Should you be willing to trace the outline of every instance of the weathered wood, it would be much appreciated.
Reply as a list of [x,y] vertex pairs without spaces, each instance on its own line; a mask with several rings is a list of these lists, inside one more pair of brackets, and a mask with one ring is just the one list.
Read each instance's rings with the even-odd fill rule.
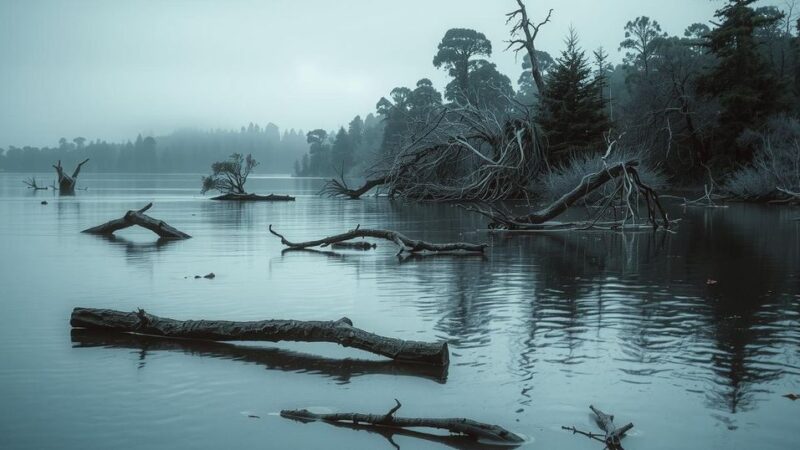
[[519,444],[524,442],[524,438],[497,425],[487,424],[464,418],[399,418],[394,416],[395,412],[403,405],[396,399],[396,404],[387,414],[342,413],[320,414],[311,412],[306,409],[296,410],[282,410],[280,413],[282,417],[305,421],[313,421],[320,420],[326,422],[349,422],[356,425],[365,424],[382,427],[399,428],[419,428],[417,427],[443,429],[455,434],[465,435],[475,439],[479,439],[493,443]]
[[167,239],[186,239],[192,237],[160,220],[153,218],[143,213],[153,206],[152,202],[139,210],[130,210],[121,218],[112,220],[103,224],[82,231],[82,232],[91,234],[111,236],[114,232],[136,225],[145,228],[157,234],[160,238]]
[[608,450],[624,450],[621,444],[621,440],[629,430],[635,427],[631,422],[621,427],[617,428],[613,422],[614,416],[605,413],[592,405],[588,406],[595,415],[595,419],[598,426],[605,434],[600,434],[582,431],[573,426],[571,427],[562,426],[562,429],[573,432],[573,434],[580,434],[592,439],[603,442]]
[[75,186],[77,181],[77,178],[83,165],[90,160],[87,158],[78,164],[73,173],[72,176],[65,174],[60,160],[58,160],[57,165],[53,165],[53,166],[57,172],[59,187],[59,195],[74,195]]
[[141,309],[137,312],[124,312],[105,309],[75,308],[72,313],[70,324],[74,327],[121,332],[133,332],[151,335],[178,338],[200,339],[220,341],[271,341],[331,342],[347,347],[351,347],[377,354],[399,361],[445,366],[449,363],[449,350],[446,342],[429,343],[391,338],[367,332],[353,326],[352,322],[346,317],[335,321],[268,320],[243,322],[203,320],[177,320],[158,317],[147,313]]
[[350,249],[366,251],[369,250],[374,249],[378,246],[374,243],[370,243],[365,241],[360,241],[358,242],[336,242],[331,244],[331,247],[335,249]]
[[213,197],[210,200],[229,201],[294,201],[296,198],[288,195],[280,195],[274,194],[264,195],[260,195],[252,193],[245,194],[233,193],[228,193]]
[[353,200],[358,199],[375,187],[386,184],[388,177],[385,176],[366,180],[361,187],[354,189],[350,189],[342,176],[339,180],[335,179],[330,179],[320,193],[326,194],[331,197],[345,197]]
[[448,373],[447,366],[408,363],[394,360],[375,360],[344,358],[331,358],[276,348],[238,345],[232,343],[190,339],[179,339],[131,333],[122,333],[76,328],[71,330],[72,346],[78,348],[100,347],[138,350],[143,354],[139,359],[144,359],[146,353],[163,351],[178,352],[197,356],[239,361],[262,366],[270,370],[314,374],[333,378],[340,382],[346,382],[358,376],[375,375],[407,376],[427,379],[442,384],[446,382]]
[[405,252],[414,253],[425,251],[438,253],[445,252],[460,252],[483,253],[488,244],[476,244],[460,242],[455,243],[435,244],[419,240],[413,240],[396,231],[377,229],[361,229],[359,225],[354,229],[344,233],[316,240],[303,242],[290,242],[284,236],[273,230],[270,223],[268,231],[281,239],[282,244],[292,249],[304,249],[312,247],[325,247],[335,243],[347,241],[358,238],[368,237],[388,240],[397,244],[400,248],[398,254]]

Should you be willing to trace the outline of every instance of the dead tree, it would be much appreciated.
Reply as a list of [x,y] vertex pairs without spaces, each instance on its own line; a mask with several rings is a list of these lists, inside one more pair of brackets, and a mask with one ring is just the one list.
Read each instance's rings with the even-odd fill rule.
[[78,164],[73,173],[72,176],[65,174],[61,165],[61,161],[59,159],[57,165],[53,165],[58,175],[59,195],[74,195],[75,187],[77,182],[77,178],[83,165],[90,160],[87,158]]
[[331,342],[347,347],[351,347],[377,354],[399,361],[444,366],[449,364],[449,350],[446,342],[430,343],[404,340],[381,336],[356,328],[348,318],[331,321],[266,320],[241,322],[205,320],[177,320],[158,317],[147,313],[141,309],[136,312],[124,312],[106,309],[74,308],[70,321],[71,327],[120,332],[130,332],[175,338],[201,339],[219,341],[270,341]]
[[402,428],[433,428],[446,430],[453,434],[464,435],[476,440],[480,440],[489,443],[514,445],[524,443],[524,438],[500,426],[483,423],[464,418],[403,418],[395,417],[396,412],[403,405],[396,399],[396,405],[385,414],[342,413],[320,414],[311,412],[306,409],[296,410],[282,410],[280,413],[282,417],[303,421],[322,421],[330,423],[347,422],[358,425],[362,424],[377,427]]
[[266,195],[260,195],[252,193],[243,194],[231,193],[227,193],[218,196],[212,197],[211,200],[245,201],[295,201],[295,197],[287,195],[272,194]]
[[440,253],[451,252],[483,253],[488,244],[476,244],[459,242],[455,243],[435,244],[419,240],[413,240],[396,231],[377,229],[361,229],[360,225],[350,231],[316,240],[303,242],[291,242],[272,228],[271,223],[268,230],[274,235],[281,239],[281,243],[291,249],[306,249],[314,247],[326,247],[333,244],[367,237],[387,240],[396,243],[400,249],[398,255],[404,252],[412,253],[427,252]]
[[186,239],[192,237],[160,220],[152,218],[144,213],[154,205],[150,203],[139,210],[130,210],[122,217],[82,231],[84,233],[109,236],[115,232],[135,225],[145,228],[155,233],[162,239]]
[[[670,221],[660,202],[658,195],[654,190],[642,182],[636,169],[638,162],[628,161],[603,168],[598,172],[587,174],[576,187],[551,204],[542,209],[523,215],[516,216],[496,206],[489,204],[487,208],[471,207],[465,208],[490,218],[489,228],[494,229],[519,230],[542,230],[604,227],[621,229],[630,228],[640,228],[643,224],[636,221],[639,202],[643,197],[647,212],[647,225],[655,229],[662,227],[667,230],[670,226]],[[612,194],[602,196],[597,212],[588,221],[579,223],[569,223],[553,222],[553,220],[586,196],[612,180],[617,180],[616,188],[612,189]],[[611,222],[599,222],[603,214],[610,211],[616,214],[617,209],[622,209],[621,218],[615,216]],[[611,204],[615,200],[619,200],[618,207]]]
[[[528,185],[544,160],[531,110],[523,105],[514,105],[518,110],[514,118],[508,119],[503,114],[468,103],[456,103],[432,113],[427,117],[410,124],[409,143],[376,164],[380,168],[372,171],[364,185],[356,189],[349,188],[343,180],[330,180],[323,190],[327,195],[357,198],[376,186],[382,186],[390,197],[432,201],[490,201],[519,198],[527,198]],[[516,100],[505,97],[509,105]]]
[[28,189],[39,190],[48,190],[47,186],[42,187],[37,185],[37,183],[35,177],[31,177],[23,181],[23,185],[24,184],[29,187],[28,188]]
[[[544,82],[536,55],[535,41],[541,27],[549,22],[554,9],[550,9],[545,19],[541,22],[535,25],[530,21],[526,7],[522,0],[516,0],[519,8],[506,15],[508,17],[506,24],[516,21],[515,22],[510,33],[512,37],[508,42],[507,50],[512,49],[517,53],[523,49],[526,50],[531,62],[531,72],[539,93],[544,93]],[[522,36],[517,38],[521,32]]]
[[574,434],[580,434],[592,439],[603,442],[608,450],[624,450],[621,444],[621,440],[629,430],[633,428],[633,424],[629,423],[621,427],[617,428],[613,422],[614,416],[605,413],[591,405],[590,408],[595,415],[595,419],[598,426],[605,434],[594,433],[582,431],[573,426],[571,427],[562,426],[562,429],[570,431]]

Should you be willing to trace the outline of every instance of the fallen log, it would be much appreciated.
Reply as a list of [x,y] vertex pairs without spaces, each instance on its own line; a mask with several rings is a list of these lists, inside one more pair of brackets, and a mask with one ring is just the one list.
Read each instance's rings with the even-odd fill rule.
[[353,200],[358,199],[373,188],[387,183],[387,177],[385,176],[366,180],[361,187],[354,189],[349,188],[343,176],[339,180],[335,179],[329,180],[320,192],[322,194],[326,194],[331,197],[345,197]]
[[270,341],[331,342],[377,354],[399,361],[444,366],[449,364],[449,350],[446,342],[430,343],[415,341],[409,341],[381,336],[356,328],[348,318],[331,321],[268,320],[243,322],[233,321],[193,320],[175,320],[151,315],[140,309],[136,312],[125,312],[106,309],[75,308],[72,313],[70,323],[72,327],[121,332],[132,332],[150,335],[177,338],[199,339],[219,341]]
[[459,242],[455,243],[435,244],[419,240],[413,240],[396,231],[377,229],[360,229],[360,225],[354,229],[344,233],[316,240],[303,242],[289,242],[285,237],[274,230],[270,223],[268,231],[281,239],[282,244],[292,249],[304,249],[312,247],[326,247],[335,243],[347,241],[358,238],[370,237],[392,241],[400,247],[398,255],[404,252],[415,253],[426,251],[435,253],[454,252],[483,253],[488,244],[476,244]]
[[31,177],[23,181],[23,185],[24,184],[29,187],[28,188],[28,189],[39,190],[48,190],[47,186],[41,187],[43,186],[38,186],[37,182],[35,178],[36,177]]
[[91,348],[96,347],[126,349],[132,349],[140,352],[140,360],[144,360],[149,352],[179,352],[190,355],[228,360],[233,360],[262,366],[269,370],[303,373],[333,378],[338,382],[345,383],[358,376],[376,375],[408,376],[426,379],[442,384],[446,382],[448,371],[446,366],[438,366],[408,363],[391,360],[374,360],[343,358],[330,358],[276,348],[245,346],[222,342],[188,339],[174,339],[163,337],[129,333],[120,333],[76,328],[71,330],[71,339],[73,348]]
[[213,197],[210,200],[229,201],[295,201],[295,197],[287,195],[270,194],[268,195],[260,195],[252,193],[247,194],[229,193]]
[[136,225],[147,229],[157,234],[160,238],[167,239],[186,239],[192,237],[160,220],[153,218],[143,213],[151,208],[154,204],[150,203],[137,211],[130,210],[121,218],[112,220],[108,222],[82,231],[84,233],[108,236],[119,230],[127,228]]
[[[616,194],[620,194],[625,212],[623,219],[615,222],[620,229],[629,226],[625,220],[634,215],[635,201],[634,195],[641,195],[645,199],[649,223],[652,228],[662,227],[666,229],[670,228],[670,221],[654,190],[642,182],[636,169],[638,161],[629,161],[604,168],[597,172],[586,175],[577,186],[549,205],[544,208],[525,215],[515,216],[510,213],[490,204],[488,210],[475,207],[464,208],[490,218],[489,229],[524,230],[537,230],[573,228],[590,228],[597,224],[601,214],[611,207],[611,202]],[[613,179],[620,179],[620,184],[613,194],[604,200],[604,204],[593,220],[578,224],[550,223],[554,219],[583,198]]]
[[57,172],[59,187],[59,195],[74,195],[75,186],[77,182],[77,178],[83,165],[90,160],[87,158],[78,164],[73,173],[72,176],[65,174],[60,160],[58,160],[57,165],[53,165],[53,166]]
[[491,443],[521,444],[526,440],[518,435],[497,425],[487,424],[464,418],[398,418],[393,414],[403,406],[396,400],[396,404],[387,414],[336,413],[324,414],[314,413],[306,409],[294,410],[283,410],[279,413],[282,417],[305,421],[315,421],[319,420],[330,423],[339,422],[349,422],[356,425],[364,424],[379,427],[402,428],[419,428],[417,427],[443,429],[455,434],[463,435]]
[[573,426],[571,427],[562,426],[562,429],[570,431],[574,434],[580,434],[592,439],[603,442],[608,450],[624,450],[621,444],[621,440],[629,430],[633,428],[633,424],[629,423],[621,427],[617,428],[613,422],[614,416],[605,413],[592,405],[588,406],[595,415],[595,420],[599,428],[605,433],[603,434],[594,433],[582,431]]

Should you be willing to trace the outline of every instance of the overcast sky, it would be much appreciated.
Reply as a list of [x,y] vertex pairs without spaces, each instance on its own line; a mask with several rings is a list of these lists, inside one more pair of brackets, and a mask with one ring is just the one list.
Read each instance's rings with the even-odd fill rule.
[[[0,0],[0,146],[54,145],[59,138],[81,136],[115,141],[132,138],[138,133],[162,135],[178,127],[237,128],[252,121],[262,125],[271,121],[283,128],[333,128],[346,123],[355,115],[373,112],[376,101],[397,86],[413,86],[419,78],[430,77],[440,90],[447,82],[446,73],[433,67],[431,61],[444,31],[454,27],[473,28],[486,34],[493,44],[492,61],[517,84],[521,60],[503,49],[507,33],[504,14],[515,8],[514,0],[261,0],[196,0],[190,1],[134,0],[105,1],[101,0]],[[679,35],[688,24],[709,21],[722,0],[527,0],[529,13],[538,20],[554,7],[552,22],[542,29],[538,47],[555,55],[562,47],[562,40],[571,23],[578,31],[584,48],[604,47],[619,61],[617,50],[626,21],[643,14],[658,20],[666,32]]]

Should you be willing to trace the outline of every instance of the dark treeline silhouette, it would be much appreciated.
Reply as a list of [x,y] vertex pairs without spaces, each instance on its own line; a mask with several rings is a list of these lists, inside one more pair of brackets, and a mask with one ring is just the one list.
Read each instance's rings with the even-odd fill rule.
[[92,162],[86,166],[85,171],[142,172],[205,172],[213,161],[223,160],[233,153],[252,154],[262,165],[262,171],[269,173],[291,173],[293,169],[292,162],[306,153],[309,147],[303,132],[292,129],[281,133],[278,127],[271,123],[263,127],[252,123],[238,131],[225,130],[203,131],[189,129],[176,131],[164,136],[152,137],[139,135],[135,140],[122,143],[111,143],[99,140],[90,141],[80,136],[69,141],[64,138],[60,139],[58,146],[37,148],[28,146],[21,148],[12,146],[0,153],[0,170],[21,172],[40,172],[48,170],[55,161],[61,160],[65,166],[70,167],[87,158]]
[[[413,87],[397,87],[375,105],[384,132],[378,145],[373,142],[369,152],[345,151],[346,157],[334,157],[334,148],[347,148],[348,131],[308,135],[312,147],[309,165],[300,164],[300,173],[368,175],[377,168],[396,165],[399,153],[436,122],[436,111],[463,111],[464,104],[483,112],[482,122],[497,122],[506,128],[516,120],[534,123],[545,158],[552,168],[569,164],[576,155],[583,158],[603,155],[612,141],[625,151],[636,155],[648,167],[665,174],[673,183],[695,183],[706,180],[710,171],[723,179],[737,169],[743,171],[731,192],[746,198],[748,189],[760,183],[754,196],[775,194],[776,186],[800,190],[800,179],[787,179],[776,163],[764,142],[800,140],[800,125],[796,118],[800,110],[800,21],[791,7],[755,6],[755,0],[728,0],[707,23],[690,24],[678,35],[668,35],[653,17],[633,17],[619,33],[623,62],[614,66],[603,48],[593,49],[579,38],[579,30],[567,29],[563,48],[554,56],[525,43],[521,27],[512,28],[511,48],[521,50],[523,71],[515,92],[508,77],[500,73],[491,61],[492,44],[480,31],[458,28],[447,30],[434,55],[433,67],[446,70],[452,79],[442,94],[424,77]],[[491,145],[480,147],[471,135],[460,136],[488,158],[493,158]],[[540,10],[526,24],[550,27],[548,16]],[[457,134],[449,136],[442,144],[469,150]],[[764,153],[757,165],[774,169],[753,169],[759,152]],[[787,159],[800,154],[800,148],[791,148]],[[452,171],[444,171],[439,179],[454,178]],[[447,115],[443,127],[454,128]],[[531,54],[537,59],[532,71]],[[464,171],[477,171],[473,165]]]

